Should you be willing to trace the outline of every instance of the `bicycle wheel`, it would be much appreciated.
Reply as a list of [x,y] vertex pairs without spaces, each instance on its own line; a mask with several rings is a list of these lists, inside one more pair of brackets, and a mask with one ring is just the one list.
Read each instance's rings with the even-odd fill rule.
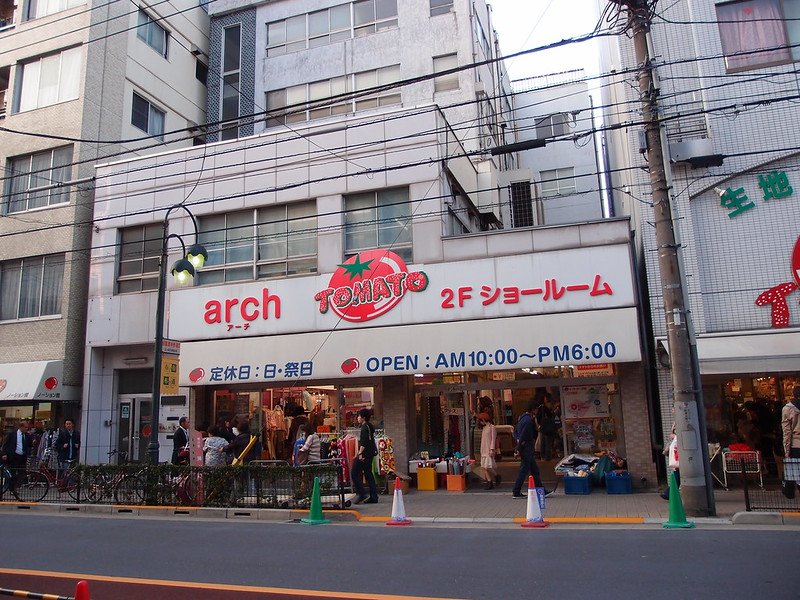
[[38,471],[27,471],[20,475],[16,485],[16,489],[12,490],[15,497],[22,502],[40,502],[47,496],[49,489],[49,480],[44,474]]
[[113,482],[110,475],[101,472],[88,477],[81,483],[87,500],[92,503],[100,503],[110,497],[112,492]]
[[198,499],[202,488],[202,482],[200,473],[190,471],[177,477],[175,495],[178,505],[188,506],[192,506],[196,505]]
[[67,492],[70,498],[77,502],[79,499],[79,493],[81,489],[81,482],[79,474],[72,470],[65,475],[62,481],[62,489]]
[[11,475],[7,468],[3,466],[0,466],[0,497],[4,497],[9,491],[10,483],[11,479]]
[[117,484],[114,490],[114,498],[116,503],[127,505],[140,505],[144,503],[144,498],[145,482],[143,478],[137,475],[129,475],[122,478]]

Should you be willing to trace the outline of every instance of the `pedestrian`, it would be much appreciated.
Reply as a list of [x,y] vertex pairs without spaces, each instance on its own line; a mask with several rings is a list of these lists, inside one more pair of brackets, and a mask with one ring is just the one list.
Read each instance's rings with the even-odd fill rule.
[[[786,459],[800,459],[800,386],[793,387],[793,396],[782,409],[781,417],[781,421],[784,455]],[[800,486],[800,482],[788,479],[786,475],[783,487],[783,493],[790,499],[794,498],[795,492],[795,485]]]
[[[357,495],[355,504],[363,503],[370,504],[378,503],[377,485],[372,470],[373,460],[377,453],[377,447],[374,440],[374,426],[370,423],[371,411],[365,407],[358,411],[357,422],[361,426],[357,452],[351,471],[351,477],[354,489]],[[367,480],[369,491],[369,496],[365,493],[362,476]]]
[[480,451],[481,459],[481,466],[484,471],[484,487],[488,490],[493,488],[500,483],[500,477],[496,471],[496,461],[495,456],[498,452],[496,430],[491,414],[484,412],[477,415],[478,425],[482,427]]
[[237,425],[238,434],[233,441],[226,445],[223,449],[223,451],[232,455],[234,460],[241,458],[241,463],[248,463],[256,459],[260,456],[260,444],[255,442],[246,455],[243,456],[245,450],[250,443],[250,426],[248,420],[240,420]]
[[58,459],[59,471],[59,475],[62,476],[66,470],[73,463],[78,461],[78,454],[80,446],[80,434],[74,427],[74,421],[68,418],[64,420],[63,428],[59,432],[55,444]]
[[317,432],[317,428],[316,421],[311,420],[306,426],[306,436],[303,445],[301,446],[301,450],[307,452],[307,462],[319,462],[321,459],[321,439]]
[[209,436],[204,439],[203,451],[204,457],[204,464],[208,467],[225,466],[227,463],[227,458],[223,448],[227,445],[227,441],[221,436],[218,426],[213,425],[208,428]]
[[[679,457],[675,424],[673,424],[671,433],[670,442],[666,444],[663,453],[667,458],[668,473],[670,470],[674,474],[676,489],[680,487],[680,480]],[[670,496],[670,490],[668,485],[667,488],[661,492],[661,498],[668,500]]]
[[177,465],[187,465],[189,462],[189,418],[184,416],[180,418],[178,427],[173,434],[173,443],[172,464]]
[[534,418],[538,403],[536,399],[531,399],[528,404],[526,412],[519,418],[515,431],[515,436],[520,463],[518,474],[512,492],[512,498],[523,498],[527,496],[521,492],[523,484],[529,475],[533,475],[536,486],[544,488],[546,497],[552,493],[544,487],[540,474],[539,468],[534,455],[534,447],[537,434]]
[[29,425],[26,420],[19,421],[17,429],[8,433],[3,443],[1,459],[7,464],[11,473],[10,489],[14,492],[16,488],[17,481],[25,470],[28,456],[31,448],[31,438],[28,432]]
[[551,395],[547,392],[542,403],[537,410],[536,419],[536,423],[538,430],[537,442],[541,438],[540,453],[542,460],[551,460],[554,443],[555,434],[557,430],[552,405],[553,401]]

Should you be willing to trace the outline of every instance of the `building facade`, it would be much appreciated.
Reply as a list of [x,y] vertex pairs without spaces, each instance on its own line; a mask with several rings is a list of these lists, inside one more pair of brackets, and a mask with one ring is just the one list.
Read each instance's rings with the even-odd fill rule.
[[[696,333],[709,442],[725,446],[740,441],[759,451],[773,475],[774,460],[780,456],[779,410],[800,382],[800,310],[797,303],[800,207],[795,191],[798,180],[797,153],[798,143],[795,68],[796,3],[777,0],[732,1],[684,0],[663,8],[662,18],[654,20],[651,35],[664,144],[675,227],[679,236],[691,317]],[[647,148],[641,144],[639,102],[625,76],[611,76],[607,104],[613,107],[609,121],[623,126],[613,137],[614,175],[618,213],[633,214],[647,271],[663,428],[668,433],[672,421],[668,350],[654,232],[648,180],[642,169]],[[623,39],[608,52],[605,70],[623,72],[636,66],[629,40]]]
[[[284,458],[293,432],[281,425],[288,410],[318,415],[327,435],[345,436],[359,407],[373,408],[376,423],[391,437],[399,470],[418,451],[437,456],[474,450],[472,414],[485,396],[506,435],[531,398],[551,396],[562,406],[565,424],[558,452],[613,450],[626,456],[638,482],[655,480],[640,344],[640,314],[627,219],[550,228],[506,228],[514,208],[509,182],[519,181],[515,156],[488,152],[513,140],[504,124],[510,114],[506,78],[499,63],[454,70],[497,57],[488,8],[480,1],[375,1],[310,3],[288,0],[253,4],[214,3],[210,65],[225,75],[217,90],[209,83],[209,112],[221,123],[215,144],[99,166],[97,176],[112,182],[99,202],[92,247],[117,246],[114,256],[96,251],[91,269],[84,394],[85,459],[97,463],[114,447],[141,459],[156,429],[163,461],[169,456],[178,419],[187,414],[196,425],[246,417],[263,436],[265,456]],[[161,398],[159,423],[150,423],[157,266],[164,214],[170,206],[184,205],[195,218],[176,211],[167,223],[169,233],[206,245],[210,257],[189,289],[168,288],[166,337],[180,345],[179,369],[171,391]],[[228,94],[228,86],[239,85],[240,95]],[[182,250],[170,244],[171,261]],[[120,212],[98,212],[122,204]]]
[[205,121],[206,88],[200,60],[207,60],[209,18],[197,2],[171,2],[151,7],[76,1],[50,3],[33,0],[18,3],[7,1],[0,11],[0,118],[5,129],[0,135],[0,159],[4,168],[2,205],[0,209],[0,429],[11,427],[21,418],[34,418],[45,427],[53,427],[65,417],[79,418],[80,412],[92,224],[95,189],[107,184],[95,181],[95,161],[129,152],[142,154],[157,148],[192,145],[194,136],[185,129]]

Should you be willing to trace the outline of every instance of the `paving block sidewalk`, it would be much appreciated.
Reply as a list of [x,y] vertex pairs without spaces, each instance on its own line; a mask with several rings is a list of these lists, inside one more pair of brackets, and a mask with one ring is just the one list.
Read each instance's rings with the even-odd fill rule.
[[[571,522],[612,522],[627,519],[655,520],[668,518],[669,504],[655,491],[610,495],[599,489],[588,495],[567,495],[560,489],[546,499],[545,518]],[[469,491],[461,493],[441,490],[430,492],[411,491],[403,497],[406,513],[409,518],[476,520],[509,520],[526,517],[526,501],[512,498],[510,488],[490,491]],[[744,496],[741,490],[720,491],[715,492],[717,519],[731,519],[734,514],[745,510]],[[352,507],[365,517],[389,517],[392,509],[392,495],[380,496],[379,504],[362,504]]]

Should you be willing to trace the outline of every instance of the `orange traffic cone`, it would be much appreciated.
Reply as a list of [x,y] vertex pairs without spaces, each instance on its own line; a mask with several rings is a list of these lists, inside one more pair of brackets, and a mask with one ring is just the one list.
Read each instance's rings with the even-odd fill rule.
[[390,520],[386,522],[386,525],[391,526],[407,526],[412,524],[412,521],[406,517],[401,486],[399,478],[395,478],[395,483],[393,499],[392,511]]
[[74,600],[90,600],[89,589],[88,581],[82,580],[77,583],[75,593]]
[[547,527],[551,524],[544,520],[542,510],[544,503],[544,488],[536,488],[532,474],[529,478],[527,501],[526,521],[522,523],[522,527],[527,528],[543,528]]

